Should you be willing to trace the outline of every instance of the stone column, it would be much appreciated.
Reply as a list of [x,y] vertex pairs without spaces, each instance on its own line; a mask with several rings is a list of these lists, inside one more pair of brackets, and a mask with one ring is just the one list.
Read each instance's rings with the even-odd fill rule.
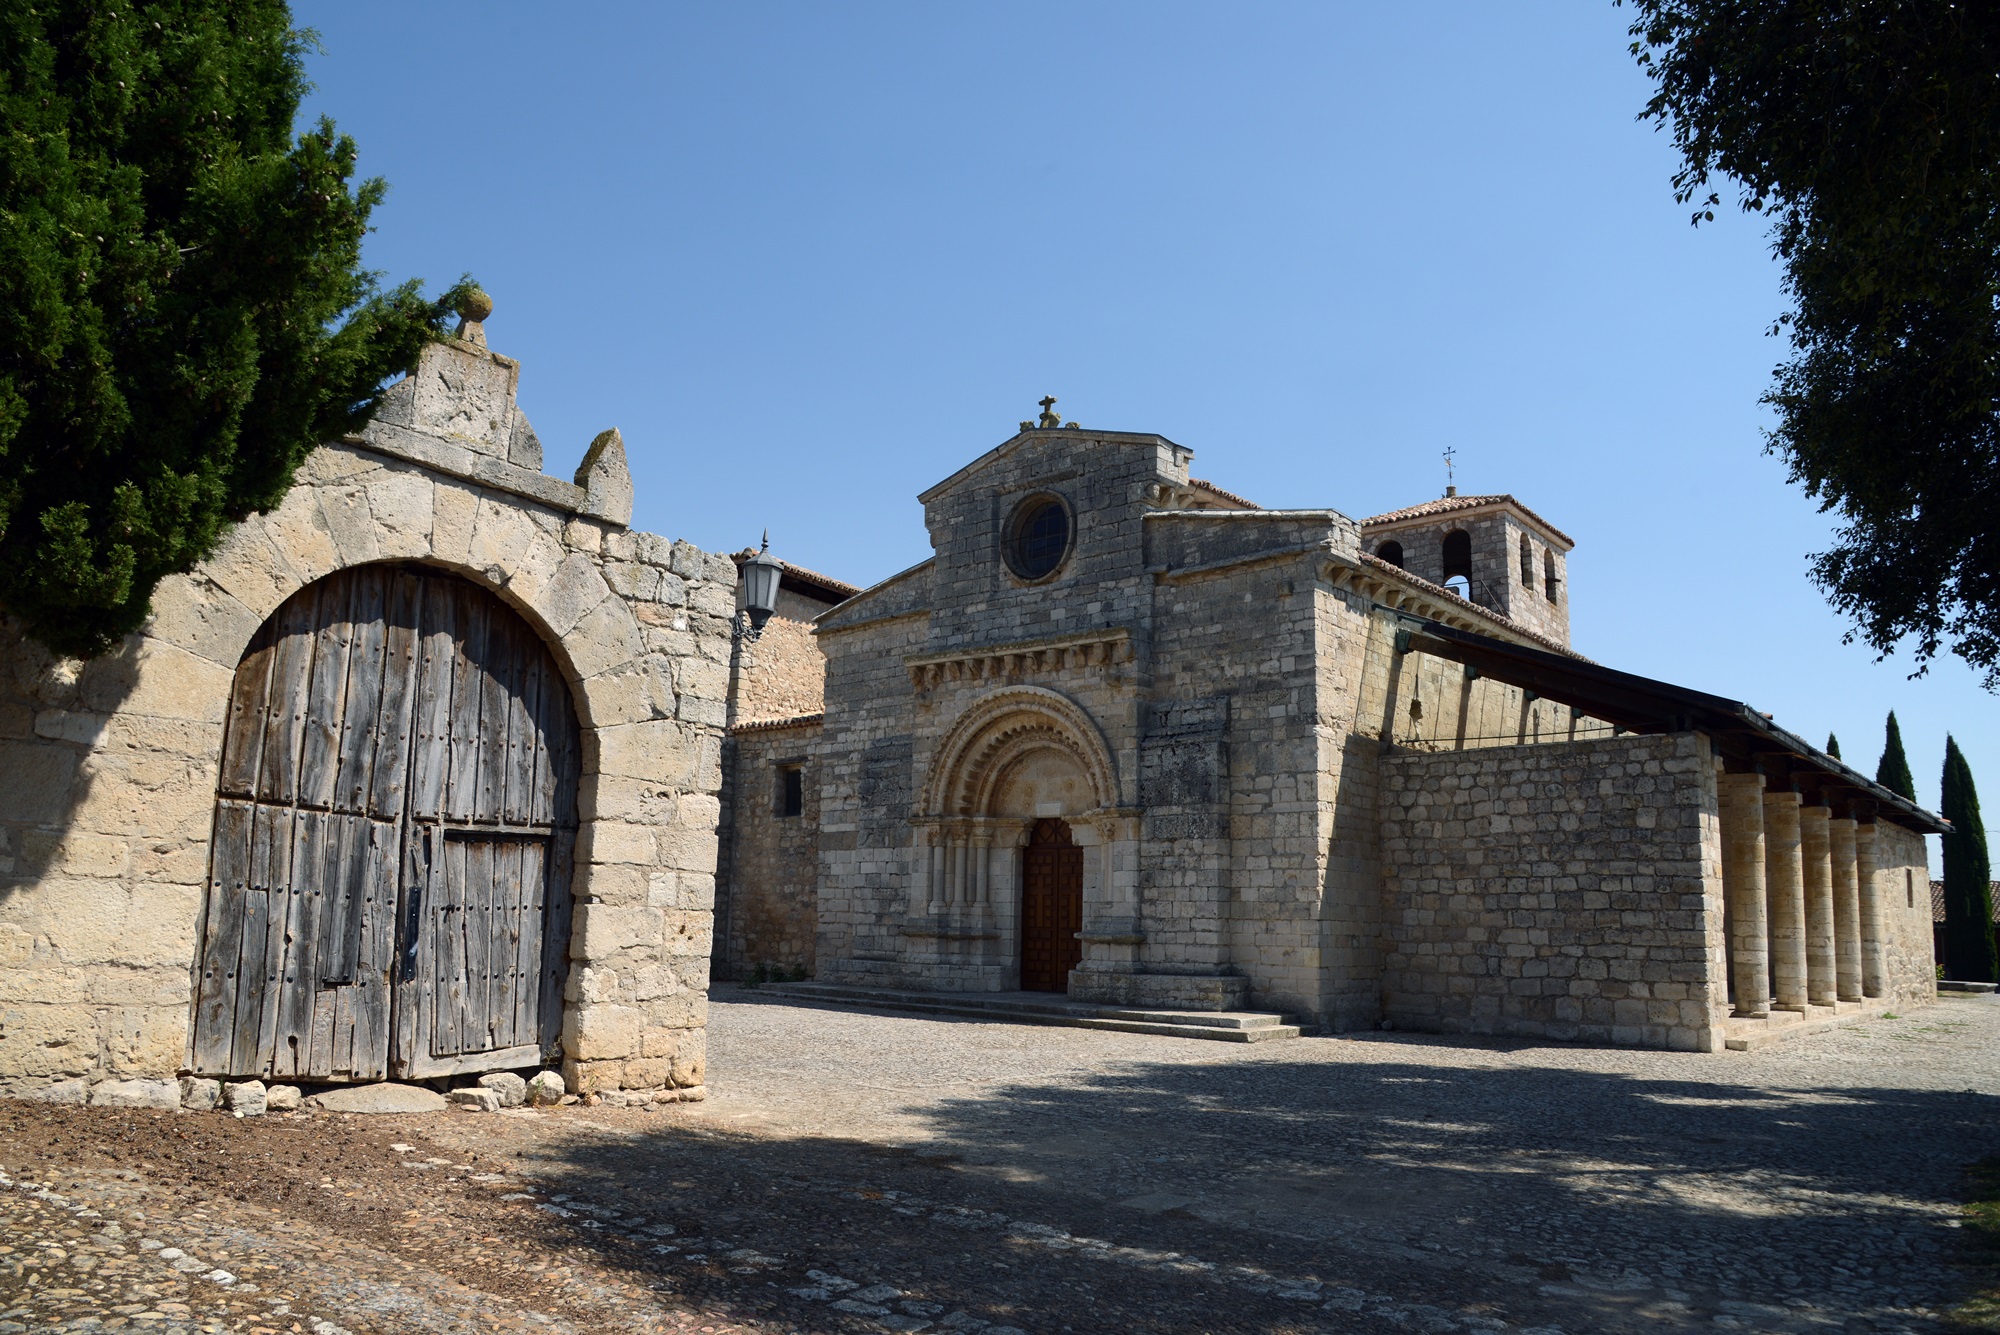
[[927,850],[924,875],[919,893],[913,897],[913,912],[919,916],[927,916],[940,911],[944,888],[948,852],[947,835],[943,825],[934,825],[928,831]]
[[1876,825],[1872,822],[1858,825],[1855,831],[1856,873],[1863,996],[1872,998],[1884,995],[1886,971],[1883,918],[1876,862]]
[[1768,1015],[1771,996],[1768,917],[1766,907],[1763,775],[1753,774],[1725,774],[1718,776],[1725,894],[1729,912],[1729,962],[1735,993],[1735,1014],[1747,1016]]
[[1800,848],[1800,795],[1794,792],[1767,792],[1764,796],[1766,878],[1770,931],[1770,957],[1775,1009],[1803,1012],[1807,1005],[1807,970],[1805,928],[1805,897]]
[[972,903],[984,911],[990,907],[990,872],[992,833],[989,827],[981,826],[974,834],[973,855],[976,874],[972,890]]
[[1832,1006],[1837,998],[1829,825],[1831,812],[1825,806],[1806,806],[1800,813],[1802,875],[1804,888],[1808,1002],[1813,1005]]
[[1862,954],[1855,849],[1856,822],[1848,817],[1829,820],[1835,948],[1835,971],[1838,999],[1859,1002],[1863,996],[1861,958]]

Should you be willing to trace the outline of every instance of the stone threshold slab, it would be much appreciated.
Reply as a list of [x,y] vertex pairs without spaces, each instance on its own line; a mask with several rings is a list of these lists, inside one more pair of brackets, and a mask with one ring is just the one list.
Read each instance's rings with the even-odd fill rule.
[[1821,1033],[1859,1021],[1881,1017],[1897,1009],[1893,1003],[1872,1001],[1864,1002],[1839,1002],[1832,1006],[1812,1005],[1805,1012],[1773,1010],[1768,1017],[1731,1017],[1724,1022],[1724,1049],[1731,1051],[1753,1051],[1798,1038]]
[[759,996],[827,1004],[906,1011],[1010,1022],[1161,1035],[1215,1041],[1249,1043],[1298,1038],[1301,1026],[1284,1023],[1281,1014],[1256,1012],[1181,1011],[1121,1007],[1071,1001],[1053,994],[1019,993],[939,993],[821,983],[762,984],[742,999]]

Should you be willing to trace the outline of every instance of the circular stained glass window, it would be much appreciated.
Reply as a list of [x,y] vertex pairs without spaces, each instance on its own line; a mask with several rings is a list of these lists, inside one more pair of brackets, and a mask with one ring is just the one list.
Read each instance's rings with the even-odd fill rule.
[[1062,563],[1070,546],[1071,522],[1069,509],[1060,498],[1048,494],[1028,498],[1017,506],[1008,526],[1005,553],[1008,565],[1020,577],[1030,580],[1041,579],[1056,570]]

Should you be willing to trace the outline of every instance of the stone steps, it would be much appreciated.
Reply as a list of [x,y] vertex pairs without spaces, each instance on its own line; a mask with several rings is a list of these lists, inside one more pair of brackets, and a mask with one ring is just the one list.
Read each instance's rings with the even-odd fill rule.
[[760,985],[754,994],[794,1000],[1034,1024],[1170,1036],[1213,1041],[1248,1043],[1297,1038],[1302,1030],[1275,1013],[1174,1010],[1123,1007],[1070,1001],[1057,996],[1022,993],[936,993],[851,985],[800,982]]
[[1731,1051],[1752,1051],[1843,1026],[1858,1020],[1881,1017],[1895,1008],[1888,1002],[1871,1000],[1863,1002],[1843,1001],[1830,1006],[1812,1005],[1804,1012],[1774,1010],[1766,1017],[1731,1016],[1724,1022],[1724,1048]]

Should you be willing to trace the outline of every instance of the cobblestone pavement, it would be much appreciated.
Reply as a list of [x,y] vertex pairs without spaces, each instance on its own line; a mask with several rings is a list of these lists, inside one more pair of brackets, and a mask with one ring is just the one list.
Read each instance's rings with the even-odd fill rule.
[[250,1118],[0,1103],[0,1330],[221,1330],[254,1332],[975,1331],[995,1335],[1099,1332],[1798,1331],[1936,1331],[1932,1312],[1962,1290],[1955,1208],[1965,1163],[2000,1151],[2000,1000],[1964,998],[1759,1053],[1700,1056],[1376,1035],[1240,1047],[1145,1036],[834,1011],[719,990],[712,1018],[708,1104],[370,1118],[315,1114]]

